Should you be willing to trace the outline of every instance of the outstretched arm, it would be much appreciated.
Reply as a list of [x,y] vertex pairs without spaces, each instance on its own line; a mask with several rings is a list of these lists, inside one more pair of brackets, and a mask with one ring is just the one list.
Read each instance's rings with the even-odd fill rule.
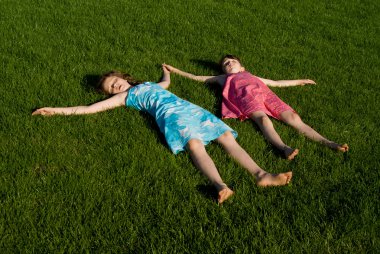
[[91,114],[119,107],[124,105],[126,96],[127,96],[128,92],[122,92],[111,97],[105,100],[92,104],[88,106],[64,107],[60,108],[58,107],[56,108],[46,107],[35,110],[31,115],[43,115],[47,116],[54,115],[76,115]]
[[309,79],[293,80],[280,80],[276,81],[268,79],[266,79],[258,77],[260,80],[268,86],[275,87],[283,87],[298,86],[302,86],[306,84],[316,84],[315,81]]
[[189,73],[183,71],[176,68],[170,65],[164,64],[163,65],[164,67],[171,72],[190,79],[201,82],[212,83],[217,83],[221,85],[225,84],[224,83],[224,76],[226,75],[214,76],[199,76]]

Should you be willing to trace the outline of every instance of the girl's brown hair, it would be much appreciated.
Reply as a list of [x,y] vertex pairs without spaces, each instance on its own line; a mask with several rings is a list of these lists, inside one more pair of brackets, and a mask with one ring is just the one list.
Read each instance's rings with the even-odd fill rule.
[[103,89],[103,85],[106,79],[110,77],[116,77],[121,78],[127,81],[131,86],[135,86],[142,83],[139,81],[135,79],[131,76],[129,74],[120,72],[115,70],[112,70],[102,75],[102,76],[98,84],[98,89],[104,92],[105,92]]
[[223,61],[226,59],[234,59],[238,61],[240,64],[241,62],[241,61],[237,56],[229,54],[228,54],[224,56],[223,56],[220,61],[219,64],[223,69]]

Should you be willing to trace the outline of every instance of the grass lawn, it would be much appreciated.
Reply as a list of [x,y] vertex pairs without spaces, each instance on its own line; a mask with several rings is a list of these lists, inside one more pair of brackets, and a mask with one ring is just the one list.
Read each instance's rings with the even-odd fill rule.
[[[380,162],[379,102],[380,74],[380,1],[257,1],[191,0],[185,1],[163,0],[130,1],[62,0],[0,0],[0,124],[0,253],[79,253],[83,252],[120,253],[380,253],[380,247]],[[32,117],[31,112],[37,107],[86,105],[105,98],[92,89],[97,76],[112,69],[124,70],[141,80],[158,81],[161,75],[160,64],[164,62],[200,75],[219,74],[216,64],[225,53],[239,55],[246,69],[259,76],[271,79],[287,79],[310,78],[317,82],[316,86],[272,89],[286,102],[296,109],[305,121],[329,139],[350,144],[350,151],[343,155],[306,139],[291,128],[277,121],[273,121],[276,129],[286,143],[301,150],[299,156],[292,162],[285,161],[265,140],[262,134],[250,121],[225,120],[239,134],[238,141],[264,170],[276,173],[292,170],[295,177],[289,186],[277,188],[258,188],[252,177],[224,153],[216,143],[208,145],[207,150],[217,165],[223,178],[237,193],[220,208],[216,204],[214,191],[205,177],[196,170],[187,153],[173,155],[168,148],[153,119],[147,114],[123,108],[94,115],[63,117]],[[219,115],[220,90],[172,74],[170,91]]]

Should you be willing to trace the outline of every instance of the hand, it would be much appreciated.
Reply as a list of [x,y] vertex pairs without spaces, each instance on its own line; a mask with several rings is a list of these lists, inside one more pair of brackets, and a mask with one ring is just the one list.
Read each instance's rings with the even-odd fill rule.
[[300,85],[302,86],[307,84],[311,84],[315,85],[317,83],[315,81],[308,79],[303,79],[305,80],[300,80]]
[[166,74],[170,74],[170,71],[166,64],[164,64],[166,63],[162,64],[162,69],[165,75]]
[[54,108],[50,108],[46,107],[45,108],[41,108],[36,110],[31,114],[33,115],[39,115],[50,116],[55,114]]
[[175,68],[170,65],[165,64],[164,62],[162,65],[162,66],[168,70],[170,72],[174,72]]

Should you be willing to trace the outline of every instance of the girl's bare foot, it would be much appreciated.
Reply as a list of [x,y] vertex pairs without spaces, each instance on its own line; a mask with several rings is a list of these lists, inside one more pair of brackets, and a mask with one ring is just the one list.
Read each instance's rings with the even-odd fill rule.
[[285,173],[275,174],[265,173],[264,175],[257,177],[256,181],[258,186],[264,187],[273,186],[278,186],[287,185],[291,180],[292,176],[292,172],[290,171]]
[[337,148],[337,150],[342,152],[346,152],[350,149],[349,148],[348,144],[345,144],[337,146],[336,150]]
[[333,142],[329,143],[326,145],[332,149],[337,150],[341,152],[346,152],[350,149],[349,148],[348,144],[342,144],[342,145],[341,145]]
[[288,160],[292,160],[296,157],[294,156],[297,156],[299,152],[299,149],[296,149],[288,148],[284,150],[285,156],[286,159]]
[[221,204],[233,195],[235,193],[232,190],[227,187],[219,191],[218,196],[218,202],[219,206]]

